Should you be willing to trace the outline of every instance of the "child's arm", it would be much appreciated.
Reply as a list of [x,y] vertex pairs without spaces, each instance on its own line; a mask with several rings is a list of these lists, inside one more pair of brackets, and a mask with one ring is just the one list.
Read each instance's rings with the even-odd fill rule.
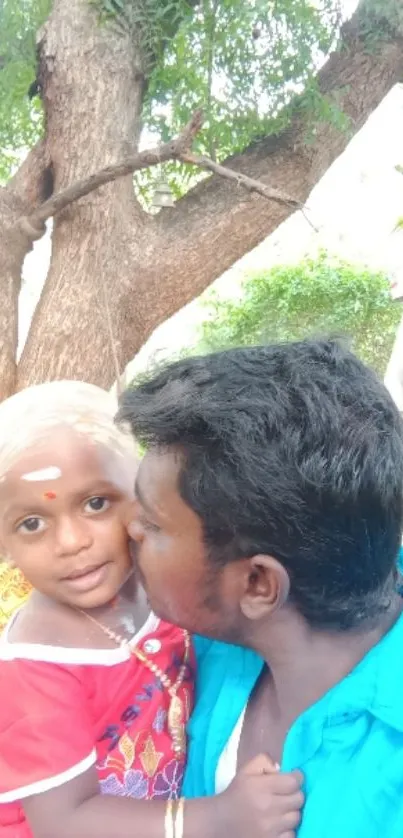
[[[23,808],[35,838],[146,838],[164,838],[165,822],[165,802],[157,800],[147,801],[101,794],[95,763],[93,722],[88,710],[83,677],[79,666],[57,665],[15,658],[0,661],[0,683],[8,685],[0,704],[0,803],[18,802]],[[263,773],[269,770],[266,763],[240,773],[225,793],[214,797],[187,801],[185,809],[185,838],[258,838],[271,838],[292,833],[301,804],[299,789],[301,782],[297,776]]]
[[[291,774],[280,774],[272,771],[272,762],[266,757],[258,757],[239,773],[227,791],[215,797],[185,801],[184,838],[220,838],[227,834],[233,838],[272,838],[279,836],[293,836],[300,819],[300,810],[303,803],[303,796],[300,790],[302,778],[298,772]],[[163,838],[166,801],[143,801],[100,794],[96,772],[94,768],[60,787],[23,800],[23,809],[35,838],[124,838]]]

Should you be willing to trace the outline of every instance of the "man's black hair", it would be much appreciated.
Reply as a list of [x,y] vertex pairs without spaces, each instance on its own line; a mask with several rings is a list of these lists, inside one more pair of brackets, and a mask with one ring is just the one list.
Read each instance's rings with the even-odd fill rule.
[[118,420],[128,422],[136,438],[147,447],[178,449],[184,456],[179,480],[180,495],[201,519],[211,561],[220,564],[257,554],[269,554],[279,560],[287,570],[291,581],[290,600],[313,628],[347,630],[377,619],[389,605],[396,580],[396,563],[401,540],[403,517],[403,429],[401,417],[390,395],[375,374],[337,341],[308,341],[235,349],[177,361],[129,388],[122,399]]

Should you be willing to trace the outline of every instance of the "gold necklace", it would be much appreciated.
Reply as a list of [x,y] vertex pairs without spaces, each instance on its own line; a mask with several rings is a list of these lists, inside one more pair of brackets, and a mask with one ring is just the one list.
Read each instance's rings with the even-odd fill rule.
[[170,679],[163,670],[150,660],[143,651],[136,647],[132,647],[127,639],[114,632],[91,615],[81,609],[77,609],[92,622],[120,647],[129,647],[130,653],[142,663],[158,678],[166,689],[170,697],[170,701],[167,718],[168,728],[172,741],[172,747],[175,754],[178,758],[183,757],[186,752],[185,709],[184,701],[176,694],[183,683],[190,656],[190,636],[187,631],[183,631],[185,650],[184,659],[175,682]]

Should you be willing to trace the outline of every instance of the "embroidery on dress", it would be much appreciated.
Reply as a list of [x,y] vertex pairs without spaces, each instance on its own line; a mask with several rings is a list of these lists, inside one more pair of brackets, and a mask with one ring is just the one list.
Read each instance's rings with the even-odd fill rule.
[[116,796],[120,796],[131,797],[137,799],[145,799],[149,797],[149,780],[140,769],[130,769],[123,773],[122,780],[119,779],[116,774],[111,774],[105,779],[100,781],[100,789],[102,794],[110,794]]
[[[179,797],[184,773],[184,760],[175,758],[172,749],[172,744],[167,725],[169,698],[161,681],[157,677],[140,688],[129,705],[121,713],[118,724],[109,725],[98,740],[99,746],[97,767],[101,793],[144,799],[155,797],[162,799],[175,799]],[[185,710],[185,717],[189,718],[192,701],[190,684],[193,680],[193,667],[188,665],[185,678],[186,686],[182,683],[181,692]],[[180,656],[173,654],[166,672],[171,672],[173,677],[183,662]]]
[[147,740],[143,751],[139,756],[140,761],[146,774],[151,778],[155,775],[161,760],[165,753],[157,751],[152,737],[150,735]]
[[162,733],[164,731],[165,725],[167,721],[167,711],[162,708],[159,708],[156,715],[152,726],[154,730],[158,733]]
[[180,794],[184,772],[184,762],[179,762],[173,758],[155,777],[152,787],[152,797],[159,797],[165,799],[177,799]]

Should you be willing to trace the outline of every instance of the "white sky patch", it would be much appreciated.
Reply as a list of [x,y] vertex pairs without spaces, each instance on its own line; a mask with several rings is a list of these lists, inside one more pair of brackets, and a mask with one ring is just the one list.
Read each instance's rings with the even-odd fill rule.
[[59,479],[62,475],[61,468],[54,466],[49,467],[24,474],[21,479],[32,482],[41,481],[54,480]]

